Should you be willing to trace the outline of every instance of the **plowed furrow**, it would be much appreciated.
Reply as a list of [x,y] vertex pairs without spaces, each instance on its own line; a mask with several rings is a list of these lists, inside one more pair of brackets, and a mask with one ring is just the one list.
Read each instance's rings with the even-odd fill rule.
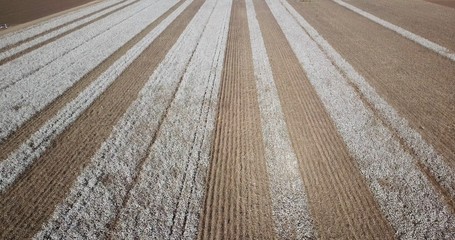
[[249,37],[245,2],[241,0],[234,0],[231,15],[226,53],[222,78],[220,99],[215,134],[214,146],[212,150],[212,160],[210,167],[205,202],[201,216],[199,239],[241,238],[269,239],[274,237],[273,224],[271,214],[271,202],[268,190],[268,178],[264,155],[264,150],[260,125],[260,117],[255,84],[251,48]]
[[[11,236],[28,237],[37,231],[53,211],[56,204],[60,202],[66,195],[70,186],[78,175],[81,168],[87,163],[103,141],[108,137],[114,125],[134,99],[148,78],[180,35],[191,17],[198,9],[200,3],[191,6],[168,27],[112,85],[62,134],[57,137],[48,151],[37,160],[37,164],[28,169],[20,178],[17,183],[0,197],[3,222],[2,229],[3,237]],[[171,14],[175,7],[165,14]]]
[[262,1],[255,1],[258,17],[278,91],[287,123],[293,147],[299,160],[301,173],[307,190],[311,209],[321,238],[335,238],[342,236],[352,239],[392,238],[393,231],[382,215],[378,206],[355,162],[350,156],[343,142],[312,85],[308,80],[305,73],[270,11],[266,3]]

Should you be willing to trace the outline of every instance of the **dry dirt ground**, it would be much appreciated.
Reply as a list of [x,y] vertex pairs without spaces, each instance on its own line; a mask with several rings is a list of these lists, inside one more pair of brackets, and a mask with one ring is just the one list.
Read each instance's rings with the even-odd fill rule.
[[0,23],[24,24],[0,36],[0,239],[386,239],[455,239],[455,40],[455,9],[452,1],[396,0],[326,0],[310,1],[288,0],[111,0],[97,1],[32,22],[28,22],[89,2],[78,0],[65,2],[3,1],[0,10]]
[[92,0],[64,0],[66,1],[52,0],[41,1],[29,0],[14,1],[6,0],[0,0],[0,24],[6,24],[9,26],[14,26],[20,24],[29,22],[53,14],[91,2]]

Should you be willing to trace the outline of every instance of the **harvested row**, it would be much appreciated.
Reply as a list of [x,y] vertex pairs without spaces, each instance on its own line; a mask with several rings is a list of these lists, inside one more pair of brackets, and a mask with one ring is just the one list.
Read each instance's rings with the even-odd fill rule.
[[98,12],[114,6],[126,0],[114,0],[112,1],[105,1],[95,4],[89,6],[69,13],[58,17],[52,18],[44,22],[39,23],[26,28],[21,29],[12,33],[0,36],[0,51],[3,51],[8,48],[12,45],[18,44],[40,35],[56,30],[64,26],[81,20],[94,14]]
[[272,204],[268,185],[269,181],[267,171],[261,126],[261,118],[258,104],[251,45],[248,30],[248,22],[245,0],[234,0],[232,9],[222,77],[220,99],[211,159],[207,182],[204,205],[202,209],[198,239],[275,239],[274,225],[272,217]]
[[26,42],[22,42],[18,44],[12,46],[4,51],[0,52],[0,65],[19,57],[23,55],[58,39],[70,33],[99,20],[100,19],[118,11],[136,2],[137,1],[125,1],[114,6],[95,13],[87,17],[73,23],[69,24],[65,26],[41,35]]
[[[157,18],[175,4],[177,0],[172,1],[167,1],[163,4],[144,6],[134,18],[130,17],[121,24],[100,36],[65,55],[57,61],[55,61],[11,86],[3,90],[0,99],[0,109],[3,113],[0,119],[0,139],[3,140],[37,112],[42,109],[75,83],[92,70],[103,61]],[[56,42],[63,44],[65,40],[63,38]],[[49,44],[38,50],[46,48],[53,44]],[[38,54],[29,53],[34,56]],[[92,49],[98,49],[94,52]],[[108,41],[110,45],[106,45]]]
[[310,82],[281,29],[277,23],[266,3],[261,1],[255,1],[259,21],[273,72],[274,77],[283,108],[292,143],[300,166],[300,172],[306,187],[312,218],[321,239],[331,239],[342,236],[348,239],[362,238],[371,239],[376,238],[389,239],[393,237],[393,230],[383,216],[360,171],[354,159],[350,156],[342,139]]
[[[393,134],[380,120],[376,119],[374,113],[362,101],[354,89],[332,63],[317,44],[324,41],[320,35],[312,39],[299,25],[297,21],[290,16],[289,11],[301,24],[304,20],[286,1],[270,0],[268,4],[287,38],[297,57],[306,71],[309,79],[321,99],[343,138],[351,154],[355,158],[362,173],[386,217],[396,231],[397,236],[410,239],[418,239],[433,236],[443,239],[449,239],[455,231],[455,217],[450,208],[441,198],[430,182],[417,166],[412,156],[404,150]],[[318,71],[322,66],[325,71]]]
[[[269,177],[269,185],[272,204],[273,217],[278,238],[283,239],[314,239],[317,235],[314,229],[313,223],[309,209],[307,198],[300,173],[297,159],[291,144],[275,83],[260,27],[258,22],[252,0],[247,0],[248,27],[249,26],[256,83],[261,119],[263,140],[265,148],[265,159],[267,163],[267,169]],[[265,12],[260,8],[260,15]],[[270,23],[267,28],[271,28]]]
[[[42,223],[48,219],[54,210],[54,207],[64,199],[73,183],[79,175],[80,171],[90,160],[101,144],[109,135],[114,125],[134,100],[148,78],[153,72],[180,35],[191,17],[196,13],[201,3],[191,5],[158,37],[123,74],[64,132],[53,141],[53,146],[29,169],[21,176],[20,180],[1,196],[3,218],[2,222],[7,223],[3,225],[2,236],[9,236],[13,233],[17,236],[29,236],[40,229]],[[131,79],[135,79],[135,83],[131,84]],[[27,229],[20,229],[27,225]],[[155,58],[149,58],[151,54]],[[16,232],[20,231],[21,235]]]

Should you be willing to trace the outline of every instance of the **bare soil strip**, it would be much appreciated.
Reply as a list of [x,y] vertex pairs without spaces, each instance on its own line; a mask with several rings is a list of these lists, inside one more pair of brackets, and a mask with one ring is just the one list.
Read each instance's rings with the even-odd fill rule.
[[[133,101],[151,74],[155,69],[175,42],[185,27],[189,18],[196,13],[198,7],[193,5],[174,21],[141,55],[119,78],[103,95],[72,124],[70,128],[62,134],[55,140],[51,149],[38,159],[38,164],[33,165],[28,171],[21,176],[21,180],[11,187],[7,192],[3,193],[0,200],[1,204],[2,222],[7,223],[2,225],[2,237],[17,236],[26,238],[31,236],[40,229],[42,223],[48,219],[54,210],[55,205],[65,198],[71,185],[77,177],[80,171],[88,162],[100,145],[109,135],[114,125]],[[152,25],[155,26],[175,9],[176,5]]]
[[393,24],[358,8],[341,0],[332,0],[336,3],[374,22],[390,30],[395,32],[400,35],[428,49],[433,51],[442,56],[446,57],[454,62],[455,62],[455,52],[445,47],[431,41],[425,38],[415,34],[403,28]]
[[[267,169],[269,177],[273,216],[278,239],[315,239],[318,235],[315,231],[313,222],[308,205],[308,202],[299,168],[299,164],[291,143],[280,101],[275,84],[269,60],[259,24],[258,20],[263,20],[261,17],[257,18],[252,0],[247,0],[248,25],[250,30],[250,38],[252,49],[255,75],[261,119],[263,141],[265,146],[265,156],[267,164]],[[258,8],[260,13],[264,13],[265,2],[260,2],[264,4]],[[269,25],[265,22],[268,28]],[[273,18],[269,12],[271,18]]]
[[290,138],[300,164],[300,169],[307,191],[314,221],[321,239],[330,239],[342,236],[348,239],[388,239],[393,238],[394,231],[383,216],[355,161],[349,154],[342,139],[319,98],[313,86],[312,86],[282,31],[265,2],[261,1],[255,1],[258,17],[278,91],[289,130]]
[[79,11],[75,11],[65,16],[58,18],[54,18],[49,21],[45,23],[38,24],[28,28],[20,30],[10,34],[0,37],[1,42],[0,47],[0,53],[8,50],[18,46],[25,43],[52,33],[58,30],[63,29],[66,27],[78,24],[78,22],[82,22],[86,19],[91,17],[125,2],[128,0],[118,0],[113,2],[105,2],[102,4],[96,4],[92,6],[88,6]]
[[[299,60],[306,71],[310,81],[315,88],[345,142],[348,149],[357,162],[384,214],[396,231],[395,235],[400,238],[415,239],[432,237],[449,239],[454,237],[455,229],[455,215],[433,187],[430,181],[415,163],[414,157],[407,152],[393,134],[364,102],[353,87],[349,84],[349,80],[339,68],[349,64],[341,57],[332,58],[338,54],[285,0],[281,2],[286,6],[286,10],[276,1],[267,1],[273,3],[272,11],[283,30]],[[302,26],[302,31],[296,31],[298,25]],[[287,15],[286,11],[291,14],[294,20]]]
[[408,120],[411,128],[420,133],[424,139],[436,149],[453,168],[455,168],[455,109],[454,100],[455,86],[452,81],[455,74],[455,63],[440,57],[419,46],[414,44],[352,12],[328,1],[320,1],[316,4],[308,5],[299,4],[290,1],[297,11],[304,16],[311,25],[362,75],[381,97],[396,110],[398,114]]
[[106,13],[102,12],[103,13],[90,20],[83,23],[76,23],[74,28],[61,32],[54,34],[50,33],[49,35],[56,35],[47,37],[49,36],[44,35],[34,41],[28,42],[25,44],[16,46],[12,46],[4,51],[5,52],[0,53],[0,66],[12,60],[20,57],[37,49],[57,40],[73,32],[81,29],[84,27],[96,22],[129,6],[138,2],[139,1],[133,1],[131,2],[127,2],[112,10],[109,9]]
[[[38,236],[42,238],[53,235],[78,237],[86,235],[105,234],[114,229],[119,221],[118,212],[127,205],[130,193],[139,179],[139,173],[145,164],[152,144],[161,135],[157,134],[165,118],[170,111],[169,106],[174,99],[184,77],[185,71],[190,70],[188,65],[193,56],[204,29],[215,5],[215,1],[209,1],[200,8],[195,17],[190,22],[191,16],[188,11],[181,15],[189,24],[175,44],[160,64],[141,91],[139,95],[116,125],[112,133],[104,143],[74,184],[68,197],[57,208],[52,219],[47,223],[44,229]],[[195,11],[201,6],[202,1],[196,1],[188,8]],[[139,199],[147,201],[149,194]],[[87,225],[91,227],[79,227]]]
[[[455,51],[455,29],[453,26],[455,22],[455,10],[423,1],[419,1],[409,0],[405,1],[401,0],[377,0],[373,1],[355,0],[343,0],[346,2],[374,15],[401,27],[452,50]],[[455,1],[453,0],[451,2],[455,5]]]
[[0,3],[1,8],[0,9],[0,23],[5,23],[12,26],[30,21],[68,9],[69,9],[89,2],[93,0],[68,0],[64,1],[54,0],[39,1],[31,0],[14,1],[6,0],[1,0]]
[[199,227],[199,239],[271,239],[275,238],[272,214],[270,193],[268,187],[268,177],[265,158],[260,115],[254,76],[254,72],[245,2],[241,0],[234,0],[231,15],[227,45],[222,78],[220,100],[216,125],[214,145],[212,151],[212,160],[208,174],[207,189]]

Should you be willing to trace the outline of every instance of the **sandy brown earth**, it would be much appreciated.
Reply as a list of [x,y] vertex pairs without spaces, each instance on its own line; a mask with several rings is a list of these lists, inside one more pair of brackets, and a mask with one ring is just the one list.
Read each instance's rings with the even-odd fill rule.
[[[384,0],[372,1],[350,0],[345,2],[347,2],[357,7],[383,19],[399,26],[414,33],[424,37],[441,45],[450,49],[455,50],[455,31],[452,26],[455,22],[454,9],[449,8],[422,1],[390,1]],[[444,3],[449,3],[453,6],[455,5],[455,1],[451,0],[452,1],[433,1],[431,2]]]
[[410,121],[412,125],[442,153],[446,156],[446,160],[455,165],[455,127],[454,123],[455,113],[454,103],[455,99],[455,86],[453,82],[455,74],[455,63],[415,44],[384,28],[328,0],[322,0],[315,3],[300,3],[293,1],[289,1],[312,25],[333,47],[363,75],[376,90],[381,95],[397,110]]
[[226,238],[235,239],[273,239],[274,235],[271,214],[271,201],[267,187],[268,178],[264,154],[264,146],[260,143],[262,139],[260,124],[259,108],[256,96],[256,91],[248,29],[245,2],[240,0],[234,0],[233,5],[224,66],[214,146],[212,151],[213,159],[208,177],[207,190],[204,209],[201,213],[200,234],[200,239],[222,239]]
[[16,1],[2,0],[0,3],[0,24],[6,24],[9,26],[13,26],[24,23],[50,15],[91,2],[92,0],[72,0],[62,1],[56,0],[40,1],[28,0],[20,1]]
[[427,0],[430,2],[436,3],[441,5],[451,7],[451,8],[455,8],[455,1],[451,0]]
[[[455,239],[455,62],[330,0],[307,1],[291,0],[232,0],[225,45],[215,36],[209,40],[220,41],[217,49],[225,52],[217,91],[216,118],[196,119],[178,118],[178,108],[198,106],[199,102],[183,102],[191,93],[188,82],[210,80],[197,78],[192,61],[211,61],[204,58],[194,60],[196,50],[186,56],[188,63],[180,66],[173,47],[196,31],[202,32],[198,39],[210,39],[192,21],[221,6],[221,0],[180,0],[129,40],[45,107],[29,118],[0,143],[0,239],[61,238],[66,235],[57,229],[77,229],[83,238],[127,238],[132,231],[139,238],[184,236],[191,234],[199,239],[299,239],[301,229],[309,230],[304,236],[309,239]],[[133,174],[89,179],[92,169],[103,169],[95,159],[109,161],[109,156],[99,152],[103,147],[114,153],[125,150],[119,146],[131,144],[126,136],[113,138],[113,134],[121,134],[127,111],[137,105],[153,73],[179,71],[181,79],[160,79],[160,83],[179,82],[171,95],[163,114],[142,114],[159,119],[157,129],[166,128],[153,136]],[[436,1],[439,5],[422,1],[375,1],[345,0],[354,6],[449,49],[455,51],[455,10],[440,5],[454,6],[452,1]],[[162,27],[176,10],[189,4],[139,55],[95,100],[60,133],[46,135],[50,140],[49,147],[28,142],[39,131],[55,131],[42,128],[95,82],[151,32]],[[20,24],[89,2],[81,0],[61,2],[1,1],[0,23]],[[327,48],[321,47],[321,39],[325,39],[343,59],[357,71],[384,101],[384,108],[396,113],[413,130],[418,141],[426,143],[435,152],[422,152],[378,110],[370,95],[353,82]],[[0,61],[0,73],[12,70],[12,64],[48,44],[60,41],[80,29],[95,31],[99,21],[143,2],[138,0],[102,15]],[[207,166],[200,157],[194,169],[182,156],[173,160],[173,154],[188,146],[178,131],[187,131],[195,143],[198,130],[209,136],[210,157]],[[85,216],[85,210],[113,195],[96,194],[107,185],[128,183],[120,204],[107,224],[100,210]],[[281,24],[299,19],[290,9],[284,7],[287,3],[321,35],[295,40],[291,34],[312,32],[306,28],[294,27],[290,32]],[[103,9],[60,26],[51,28],[0,49],[1,54],[91,16]],[[266,117],[282,118],[283,128],[273,136],[264,113],[268,107],[283,113]],[[292,219],[294,209],[285,207],[285,202],[303,202],[308,211],[303,219]],[[361,136],[365,142],[375,141],[377,149],[353,149],[353,136]],[[283,169],[295,169],[298,175],[277,176],[270,159],[283,164]],[[316,42],[322,55],[305,62],[301,52],[316,51],[308,41]],[[129,172],[127,164],[113,162],[108,171]],[[24,159],[30,164],[14,161],[15,153],[28,144]],[[349,92],[340,93],[330,87],[344,80]],[[202,121],[207,125],[185,130],[185,121]],[[23,170],[14,177],[11,185],[4,184],[11,175],[11,165]],[[86,219],[101,219],[95,236]],[[340,114],[352,115],[358,122],[340,123]],[[273,193],[286,193],[288,188],[299,193],[280,199]],[[354,111],[339,95],[360,103]],[[134,152],[119,152],[126,162],[134,160]],[[198,69],[215,79],[214,66]],[[219,24],[211,14],[207,19],[206,28]],[[201,98],[205,105],[209,110],[212,99],[204,93]],[[280,6],[286,9],[282,14],[292,16],[285,19],[275,15]],[[160,220],[149,225],[139,214]],[[263,88],[259,79],[264,77],[274,84]],[[143,120],[139,111],[136,119],[129,119],[132,125]],[[258,23],[260,36],[253,34],[254,20]],[[336,115],[331,99],[338,99],[335,106],[343,113]],[[271,149],[289,149],[282,156]],[[0,90],[0,97],[10,91],[8,86]],[[409,168],[393,165],[404,160]],[[0,113],[0,131],[6,117]],[[15,107],[0,103],[0,110]],[[268,58],[255,59],[260,51]],[[362,117],[372,115],[366,123],[361,122]],[[172,185],[182,175],[181,185]],[[93,199],[84,199],[93,190]],[[295,158],[295,166],[285,160]],[[72,218],[82,220],[73,226]],[[272,96],[267,103],[261,96]],[[275,185],[277,177],[285,180]],[[151,101],[150,106],[164,103]],[[200,185],[203,189],[184,184]],[[426,153],[433,159],[423,159]],[[391,182],[394,176],[401,181]],[[170,228],[170,233],[159,231]],[[162,145],[154,144],[157,138]],[[159,190],[160,197],[152,189]],[[129,225],[139,229],[127,229]]]

